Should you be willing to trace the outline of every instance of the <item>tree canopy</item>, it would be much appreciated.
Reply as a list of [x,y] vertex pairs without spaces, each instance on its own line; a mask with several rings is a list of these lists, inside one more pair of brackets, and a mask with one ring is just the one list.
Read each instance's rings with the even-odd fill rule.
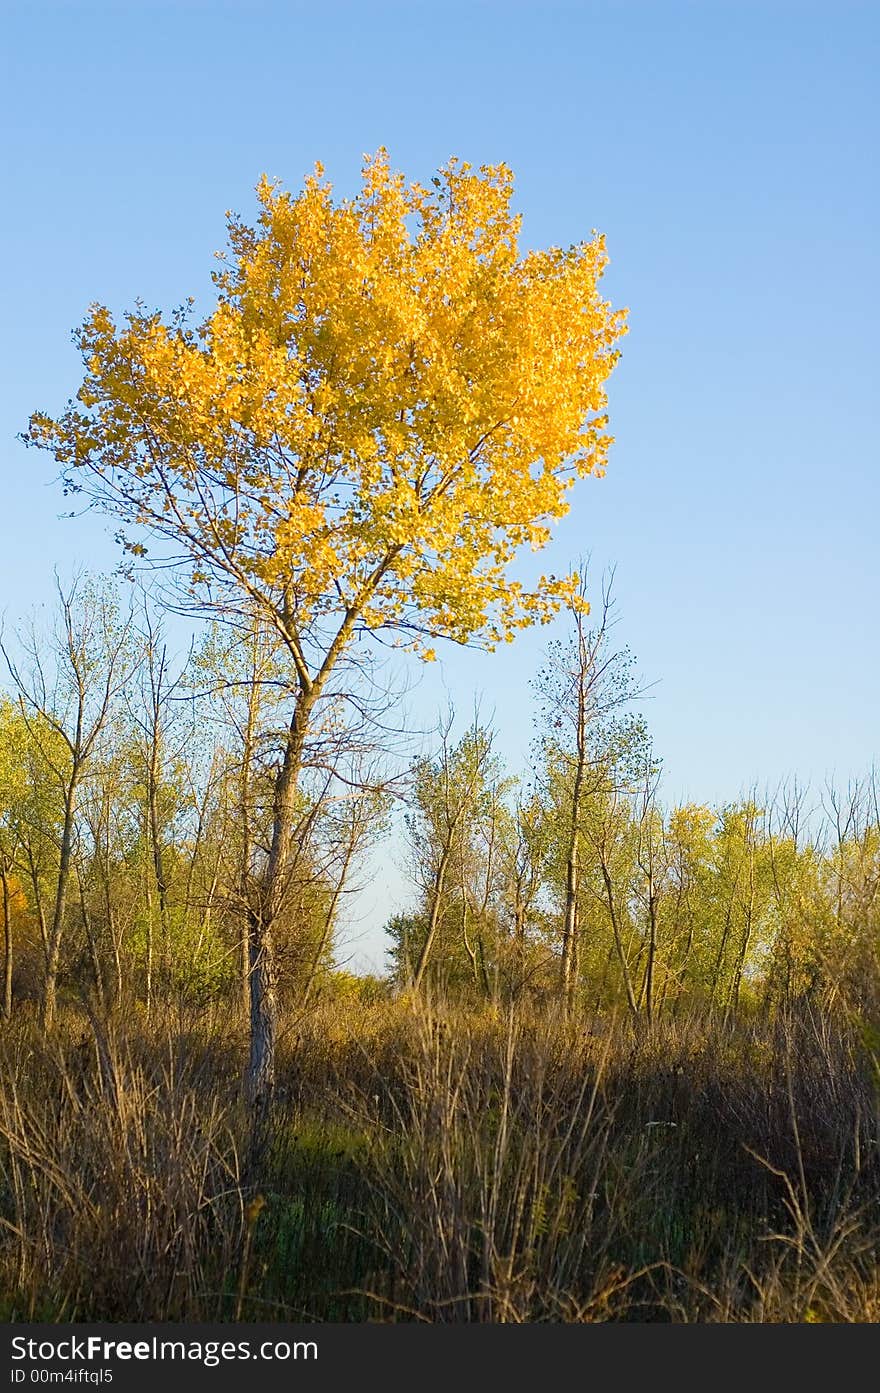
[[229,214],[229,245],[215,274],[218,303],[204,323],[193,324],[192,302],[168,318],[140,307],[117,323],[107,308],[94,304],[77,337],[87,371],[76,401],[58,420],[37,412],[26,439],[54,452],[68,485],[119,516],[130,551],[145,553],[145,531],[170,543],[186,569],[192,597],[206,605],[255,603],[268,612],[294,658],[300,683],[305,684],[359,632],[389,629],[430,658],[434,636],[494,645],[527,624],[548,618],[574,590],[572,578],[542,577],[531,591],[507,573],[519,547],[542,548],[576,478],[604,472],[608,444],[605,387],[626,322],[597,291],[607,257],[601,235],[570,247],[520,252],[510,170],[450,161],[427,188],[403,180],[382,151],[366,162],[357,196],[336,201],[319,165],[296,197],[262,178],[256,227]]

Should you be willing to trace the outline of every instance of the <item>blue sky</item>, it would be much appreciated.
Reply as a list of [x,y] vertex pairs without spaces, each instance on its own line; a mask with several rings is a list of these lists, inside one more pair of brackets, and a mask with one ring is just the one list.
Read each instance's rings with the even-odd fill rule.
[[[602,229],[613,261],[604,285],[614,304],[630,306],[630,332],[610,390],[614,445],[607,478],[582,484],[544,562],[556,571],[589,550],[596,572],[616,563],[620,641],[633,649],[645,680],[657,683],[645,708],[665,762],[668,797],[717,800],[795,772],[815,782],[864,772],[878,757],[880,571],[877,388],[878,250],[877,109],[880,9],[876,4],[747,3],[408,3],[225,3],[5,4],[1,87],[6,215],[1,226],[5,321],[0,368],[0,606],[11,620],[50,595],[52,564],[110,569],[116,560],[109,525],[94,518],[66,520],[50,462],[15,442],[32,408],[58,409],[79,384],[78,363],[68,336],[94,298],[121,310],[138,296],[162,308],[208,294],[212,251],[223,245],[225,209],[249,213],[262,170],[295,188],[318,158],[341,193],[354,190],[363,153],[386,145],[396,166],[423,181],[453,153],[476,164],[504,160],[515,170],[525,245],[566,244]],[[525,759],[532,728],[528,683],[549,635],[539,629],[494,658],[451,652],[416,698],[425,712],[442,700],[441,677],[465,714],[476,690],[497,719],[501,747],[515,764]],[[358,961],[377,960],[384,900],[359,900]]]

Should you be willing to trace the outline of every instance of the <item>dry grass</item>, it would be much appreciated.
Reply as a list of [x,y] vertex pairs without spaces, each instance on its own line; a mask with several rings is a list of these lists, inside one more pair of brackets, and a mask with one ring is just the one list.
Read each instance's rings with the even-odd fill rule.
[[522,1014],[504,1017],[391,1002],[336,1011],[326,1006],[288,1025],[281,1088],[258,1206],[240,1180],[247,1128],[237,1095],[242,1043],[224,1033],[223,1016],[109,1024],[70,1016],[50,1043],[25,1019],[6,1029],[0,1050],[0,1302],[6,1319],[417,1319],[433,1321],[867,1321],[880,1319],[880,1123],[877,1062],[861,1025],[810,1014],[724,1030],[695,1018],[637,1037],[624,1020],[590,1027]]
[[0,1141],[3,1145],[4,1215],[3,1265],[7,1300],[21,1318],[82,1319],[99,1312],[104,1319],[210,1319],[223,1308],[217,1278],[236,1264],[242,1229],[242,1205],[236,1140],[229,1106],[218,1097],[209,1074],[183,1062],[169,1039],[148,1068],[124,1034],[93,1023],[89,1035],[43,1047],[28,1031],[8,1046],[3,1063],[5,1087],[0,1098]]

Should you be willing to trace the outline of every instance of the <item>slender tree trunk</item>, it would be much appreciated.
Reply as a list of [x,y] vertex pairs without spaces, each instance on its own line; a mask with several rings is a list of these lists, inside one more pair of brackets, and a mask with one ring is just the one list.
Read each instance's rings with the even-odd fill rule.
[[578,652],[577,697],[575,728],[575,770],[571,804],[569,844],[566,871],[566,891],[561,970],[562,982],[563,1008],[566,1014],[570,1011],[578,979],[580,951],[579,943],[580,833],[581,809],[587,757],[587,706],[593,660],[583,626],[583,616],[577,613],[576,620]]
[[609,973],[613,959],[615,955],[615,943],[612,941],[605,959],[602,971],[602,975],[597,988],[594,1006],[594,1011],[598,1013],[604,1000],[605,991],[608,984]]
[[[482,932],[478,932],[477,943],[477,950],[479,959],[480,973],[484,993],[487,999],[494,1000],[495,994],[490,980],[489,973],[486,961],[485,943]],[[497,981],[497,968],[496,970],[496,983]]]
[[569,986],[569,1010],[579,983],[581,979],[581,950],[582,946],[581,937],[582,927],[580,909],[578,905],[575,921],[574,932],[571,942],[571,968]]
[[[95,852],[95,857],[102,883],[104,906],[104,914],[113,955],[115,973],[114,1004],[118,1007],[122,999],[123,977],[121,955],[121,936],[117,931],[116,913],[113,902],[110,841],[111,837],[111,819],[110,796],[108,792],[103,812],[103,826],[97,829]],[[101,850],[98,838],[103,835],[104,846]]]
[[746,907],[745,922],[743,937],[739,948],[736,966],[727,1009],[725,1013],[725,1024],[738,1013],[742,977],[752,937],[754,917],[755,889],[754,882],[754,864],[752,859],[750,866],[749,899]]
[[561,982],[564,1012],[569,1013],[577,983],[577,972],[579,961],[579,939],[580,822],[586,759],[586,695],[585,686],[587,667],[583,633],[579,623],[578,630],[580,667],[577,698],[576,735],[576,762],[571,807],[569,844],[566,869],[566,887],[561,966]]
[[725,920],[720,941],[710,988],[710,1008],[714,1006],[719,985],[721,981],[722,968],[731,929],[733,906],[731,899],[728,904],[725,915]]
[[526,937],[525,930],[526,912],[524,903],[518,891],[517,893],[514,906],[514,937],[518,959],[521,967],[525,960]]
[[[168,890],[158,804],[158,766],[161,735],[159,724],[158,703],[154,708],[148,767],[147,787],[148,819],[152,866],[158,897],[160,941],[166,954],[169,940],[168,905]],[[152,923],[149,935],[152,940]],[[152,957],[152,942],[150,946]]]
[[33,857],[31,849],[29,846],[27,850],[29,876],[34,895],[34,901],[37,912],[38,922],[44,954],[44,960],[48,955],[48,933],[44,901],[39,878],[39,870]]
[[325,916],[319,940],[304,987],[303,1004],[307,1003],[314,988],[321,962],[328,943],[333,926],[337,907],[347,875],[354,849],[353,845],[348,845]]
[[251,770],[257,717],[257,695],[256,660],[249,689],[246,726],[243,746],[239,798],[241,825],[241,858],[239,870],[238,898],[244,927],[240,935],[240,982],[241,986],[243,1019],[249,1019],[251,998],[250,967],[250,934],[248,926],[248,908],[250,901],[252,846]]
[[438,865],[433,888],[431,907],[427,929],[411,984],[415,992],[420,990],[433,946],[439,921],[442,899],[451,852],[451,845],[447,844],[444,848]]
[[[566,869],[566,883],[561,966],[561,985],[564,1008],[567,1012],[570,1008],[575,984],[574,975],[574,966],[579,928],[578,895],[579,889],[579,834],[575,823],[572,832]],[[579,794],[574,797],[579,800]]]
[[153,912],[152,891],[150,883],[149,871],[146,875],[145,897],[146,911],[146,952],[145,975],[145,1006],[147,1018],[151,1016],[153,991],[153,967],[154,945]]
[[66,797],[53,918],[48,938],[43,1006],[43,1029],[48,1032],[54,1025],[57,1002],[57,985],[61,944],[63,936],[73,848],[73,832],[77,787],[75,765]]
[[468,933],[468,914],[469,910],[467,898],[462,890],[462,932],[464,945],[470,961],[474,979],[475,986],[479,988],[479,969],[477,949],[471,945]]
[[242,909],[239,931],[238,949],[239,955],[239,972],[241,999],[242,1021],[247,1022],[250,1018],[250,934],[248,918],[246,911]]
[[248,1101],[253,1113],[255,1146],[259,1150],[261,1133],[270,1108],[275,1086],[276,1067],[275,1063],[278,1010],[276,953],[274,928],[283,906],[288,888],[291,842],[295,826],[297,792],[307,731],[315,697],[301,695],[296,704],[288,731],[282,763],[276,778],[273,802],[272,842],[258,910],[249,915],[248,966],[250,989],[250,1052],[245,1082]]
[[5,1019],[10,1019],[12,1014],[13,953],[13,938],[11,917],[10,893],[7,864],[4,857],[0,861],[0,877],[2,883],[4,943],[3,999],[2,1012]]
[[116,932],[115,926],[111,920],[110,929],[114,959],[115,981],[114,1001],[117,1007],[121,1005],[124,987],[124,978],[121,945]]
[[676,972],[676,983],[675,996],[672,1006],[672,1014],[674,1018],[678,1016],[681,1003],[684,995],[695,934],[695,921],[693,913],[688,902],[684,901],[680,897],[676,915],[679,916],[681,904],[685,902],[688,912],[688,929],[684,952],[679,966]]
[[628,1007],[634,1020],[638,1019],[638,1005],[636,1001],[626,952],[622,940],[613,885],[603,854],[600,858],[600,867],[606,892],[606,899],[610,916],[614,943],[622,973]]
[[250,1015],[250,1055],[246,1083],[248,1100],[253,1113],[257,1132],[262,1129],[273,1096],[276,1078],[275,1061],[278,1010],[276,957],[272,926],[262,923],[257,915],[251,921],[248,941],[249,953]]
[[79,892],[80,910],[84,929],[91,959],[96,993],[100,1009],[103,1016],[106,1006],[106,1000],[103,977],[98,948],[93,929],[92,921],[86,900],[85,887],[79,870],[77,874]]
[[657,935],[657,924],[656,899],[653,880],[650,880],[648,890],[648,921],[649,937],[644,986],[645,1015],[648,1027],[652,1026],[654,1007],[654,976]]
[[52,940],[49,945],[49,949],[46,961],[44,985],[43,1008],[43,1028],[46,1033],[53,1028],[55,1019],[57,1000],[57,985],[60,957],[60,941]]

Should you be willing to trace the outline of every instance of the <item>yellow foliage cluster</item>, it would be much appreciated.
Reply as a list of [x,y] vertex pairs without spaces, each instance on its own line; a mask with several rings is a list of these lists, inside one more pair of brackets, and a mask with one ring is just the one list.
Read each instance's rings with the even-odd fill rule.
[[512,175],[504,165],[478,169],[453,159],[426,188],[403,180],[382,151],[366,162],[358,195],[337,201],[319,166],[295,197],[264,178],[258,186],[259,218],[253,227],[229,215],[229,246],[214,277],[219,297],[211,317],[195,328],[184,311],[168,318],[140,310],[118,325],[105,307],[94,306],[78,338],[88,370],[76,406],[58,420],[36,414],[28,438],[53,451],[74,487],[84,487],[123,518],[132,549],[143,552],[138,526],[182,544],[195,588],[225,578],[271,606],[294,634],[343,615],[352,627],[403,631],[430,658],[426,635],[497,644],[525,625],[546,619],[575,592],[575,578],[543,577],[532,591],[508,577],[509,564],[519,547],[542,548],[576,478],[604,472],[608,445],[605,387],[626,323],[597,292],[607,256],[601,235],[569,248],[518,252],[519,218],[511,212]]

